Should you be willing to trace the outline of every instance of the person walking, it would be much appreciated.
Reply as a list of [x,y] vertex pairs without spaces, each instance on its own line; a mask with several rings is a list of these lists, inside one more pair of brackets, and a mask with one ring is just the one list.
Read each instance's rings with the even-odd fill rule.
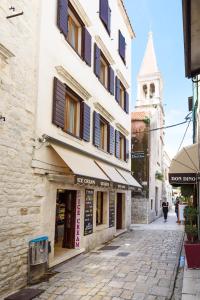
[[162,203],[162,207],[164,216],[164,222],[166,222],[167,221],[167,217],[168,213],[169,203],[165,201]]
[[177,216],[177,221],[175,222],[179,223],[179,201],[177,198],[175,205],[175,212]]

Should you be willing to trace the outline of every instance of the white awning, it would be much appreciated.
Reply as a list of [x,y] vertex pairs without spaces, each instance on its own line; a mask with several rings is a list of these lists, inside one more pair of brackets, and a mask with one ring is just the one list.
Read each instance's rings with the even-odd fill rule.
[[179,173],[179,174],[182,173],[189,174],[196,173],[200,171],[199,164],[198,150],[199,144],[195,144],[185,147],[183,147],[172,160],[169,170],[169,173],[174,173],[172,174]]
[[128,183],[126,181],[113,166],[110,165],[99,161],[95,161],[96,163],[104,172],[110,179],[113,182],[127,185]]
[[102,180],[109,181],[109,179],[104,173],[95,163],[92,159],[86,156],[72,150],[68,149],[62,147],[57,145],[51,144],[51,146],[62,159],[75,175],[79,175],[87,177],[94,178]]
[[124,178],[128,184],[128,185],[139,188],[143,188],[142,187],[135,179],[131,174],[130,172],[120,169],[117,169],[117,170]]

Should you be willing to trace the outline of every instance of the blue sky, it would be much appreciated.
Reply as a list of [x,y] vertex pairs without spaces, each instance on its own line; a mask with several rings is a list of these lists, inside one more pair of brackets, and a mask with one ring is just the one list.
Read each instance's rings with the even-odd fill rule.
[[[153,36],[154,44],[158,65],[163,77],[164,85],[164,94],[163,101],[165,113],[166,126],[183,121],[188,112],[187,98],[192,95],[192,85],[191,80],[185,79],[184,58],[183,29],[182,28],[182,0],[124,0],[127,11],[136,35],[136,39],[133,41],[132,50],[132,69],[133,71],[132,86],[133,95],[132,100],[132,111],[134,108],[136,97],[137,84],[136,77],[142,61],[146,46],[148,34],[150,30],[153,32]],[[166,129],[165,142],[167,151],[171,158],[176,154],[187,125],[188,124],[177,127],[172,128],[174,129]],[[185,138],[184,145],[191,144],[192,142],[192,123]]]

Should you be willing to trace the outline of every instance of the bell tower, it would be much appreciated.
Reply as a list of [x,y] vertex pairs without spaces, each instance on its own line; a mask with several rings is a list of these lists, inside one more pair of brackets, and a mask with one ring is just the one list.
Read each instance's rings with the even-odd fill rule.
[[161,74],[158,68],[153,41],[153,37],[152,32],[149,32],[147,45],[145,53],[140,69],[137,79],[138,86],[137,89],[137,98],[135,108],[138,109],[148,110],[156,105],[162,106],[162,89],[163,87]]

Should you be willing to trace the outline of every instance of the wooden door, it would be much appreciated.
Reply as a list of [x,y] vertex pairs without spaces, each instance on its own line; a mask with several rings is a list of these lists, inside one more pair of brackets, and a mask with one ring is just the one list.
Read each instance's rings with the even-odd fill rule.
[[64,231],[63,244],[63,248],[67,248],[72,249],[70,248],[75,248],[75,230],[76,210],[76,191],[75,191],[70,190],[65,192],[65,216]]
[[116,229],[122,229],[122,193],[117,193],[117,214],[116,225]]

